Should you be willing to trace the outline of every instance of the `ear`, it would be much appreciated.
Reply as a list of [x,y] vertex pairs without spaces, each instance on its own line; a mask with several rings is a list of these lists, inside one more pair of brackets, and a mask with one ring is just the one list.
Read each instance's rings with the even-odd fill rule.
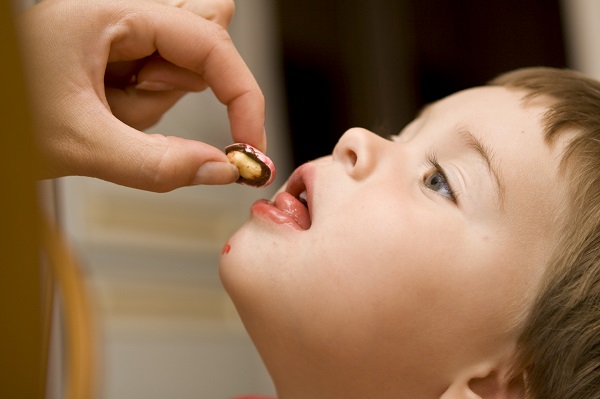
[[525,379],[525,375],[520,375],[510,378],[509,369],[505,366],[496,367],[484,366],[480,366],[455,379],[439,399],[526,399]]

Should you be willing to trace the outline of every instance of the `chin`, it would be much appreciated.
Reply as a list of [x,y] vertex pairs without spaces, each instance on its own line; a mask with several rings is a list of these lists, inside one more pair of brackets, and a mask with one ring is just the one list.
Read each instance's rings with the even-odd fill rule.
[[229,295],[239,290],[238,286],[243,283],[243,276],[248,276],[248,268],[251,268],[252,258],[250,251],[251,247],[245,238],[249,234],[245,231],[246,223],[236,231],[223,246],[219,260],[219,275],[222,282]]
[[226,243],[219,259],[219,275],[223,286],[235,307],[238,314],[247,332],[254,343],[259,342],[264,326],[272,325],[269,314],[271,309],[264,305],[273,290],[268,288],[269,280],[268,275],[269,271],[265,264],[264,259],[257,258],[257,251],[256,243],[247,238],[253,236],[251,226],[244,225]]
[[219,275],[223,286],[237,308],[244,304],[251,306],[260,298],[261,292],[266,289],[265,284],[268,280],[269,264],[262,256],[265,252],[260,246],[261,240],[256,237],[261,236],[261,232],[254,228],[254,222],[249,220],[236,231],[223,246],[219,260]]

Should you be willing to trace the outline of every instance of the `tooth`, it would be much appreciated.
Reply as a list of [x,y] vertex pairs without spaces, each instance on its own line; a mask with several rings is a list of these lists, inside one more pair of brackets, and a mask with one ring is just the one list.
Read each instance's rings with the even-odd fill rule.
[[307,200],[307,194],[306,190],[305,190],[301,192],[298,197],[299,201],[303,203],[303,204],[307,206],[308,205]]

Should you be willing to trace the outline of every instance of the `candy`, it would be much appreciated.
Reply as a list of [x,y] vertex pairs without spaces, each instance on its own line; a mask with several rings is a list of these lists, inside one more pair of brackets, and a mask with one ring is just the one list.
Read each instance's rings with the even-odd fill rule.
[[275,167],[272,161],[260,151],[248,144],[242,143],[236,143],[226,147],[225,152],[231,163],[238,167],[240,176],[237,182],[239,183],[256,187],[264,187],[269,185],[273,180],[275,176]]

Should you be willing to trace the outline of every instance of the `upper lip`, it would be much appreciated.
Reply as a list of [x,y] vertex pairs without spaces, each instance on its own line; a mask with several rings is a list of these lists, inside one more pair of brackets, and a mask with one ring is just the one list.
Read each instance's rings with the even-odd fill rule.
[[313,168],[311,164],[304,164],[298,168],[293,172],[288,180],[285,190],[287,192],[298,199],[302,192],[306,192],[305,198],[305,202],[312,222],[313,216],[313,207],[312,192],[313,180],[312,176],[313,172]]

